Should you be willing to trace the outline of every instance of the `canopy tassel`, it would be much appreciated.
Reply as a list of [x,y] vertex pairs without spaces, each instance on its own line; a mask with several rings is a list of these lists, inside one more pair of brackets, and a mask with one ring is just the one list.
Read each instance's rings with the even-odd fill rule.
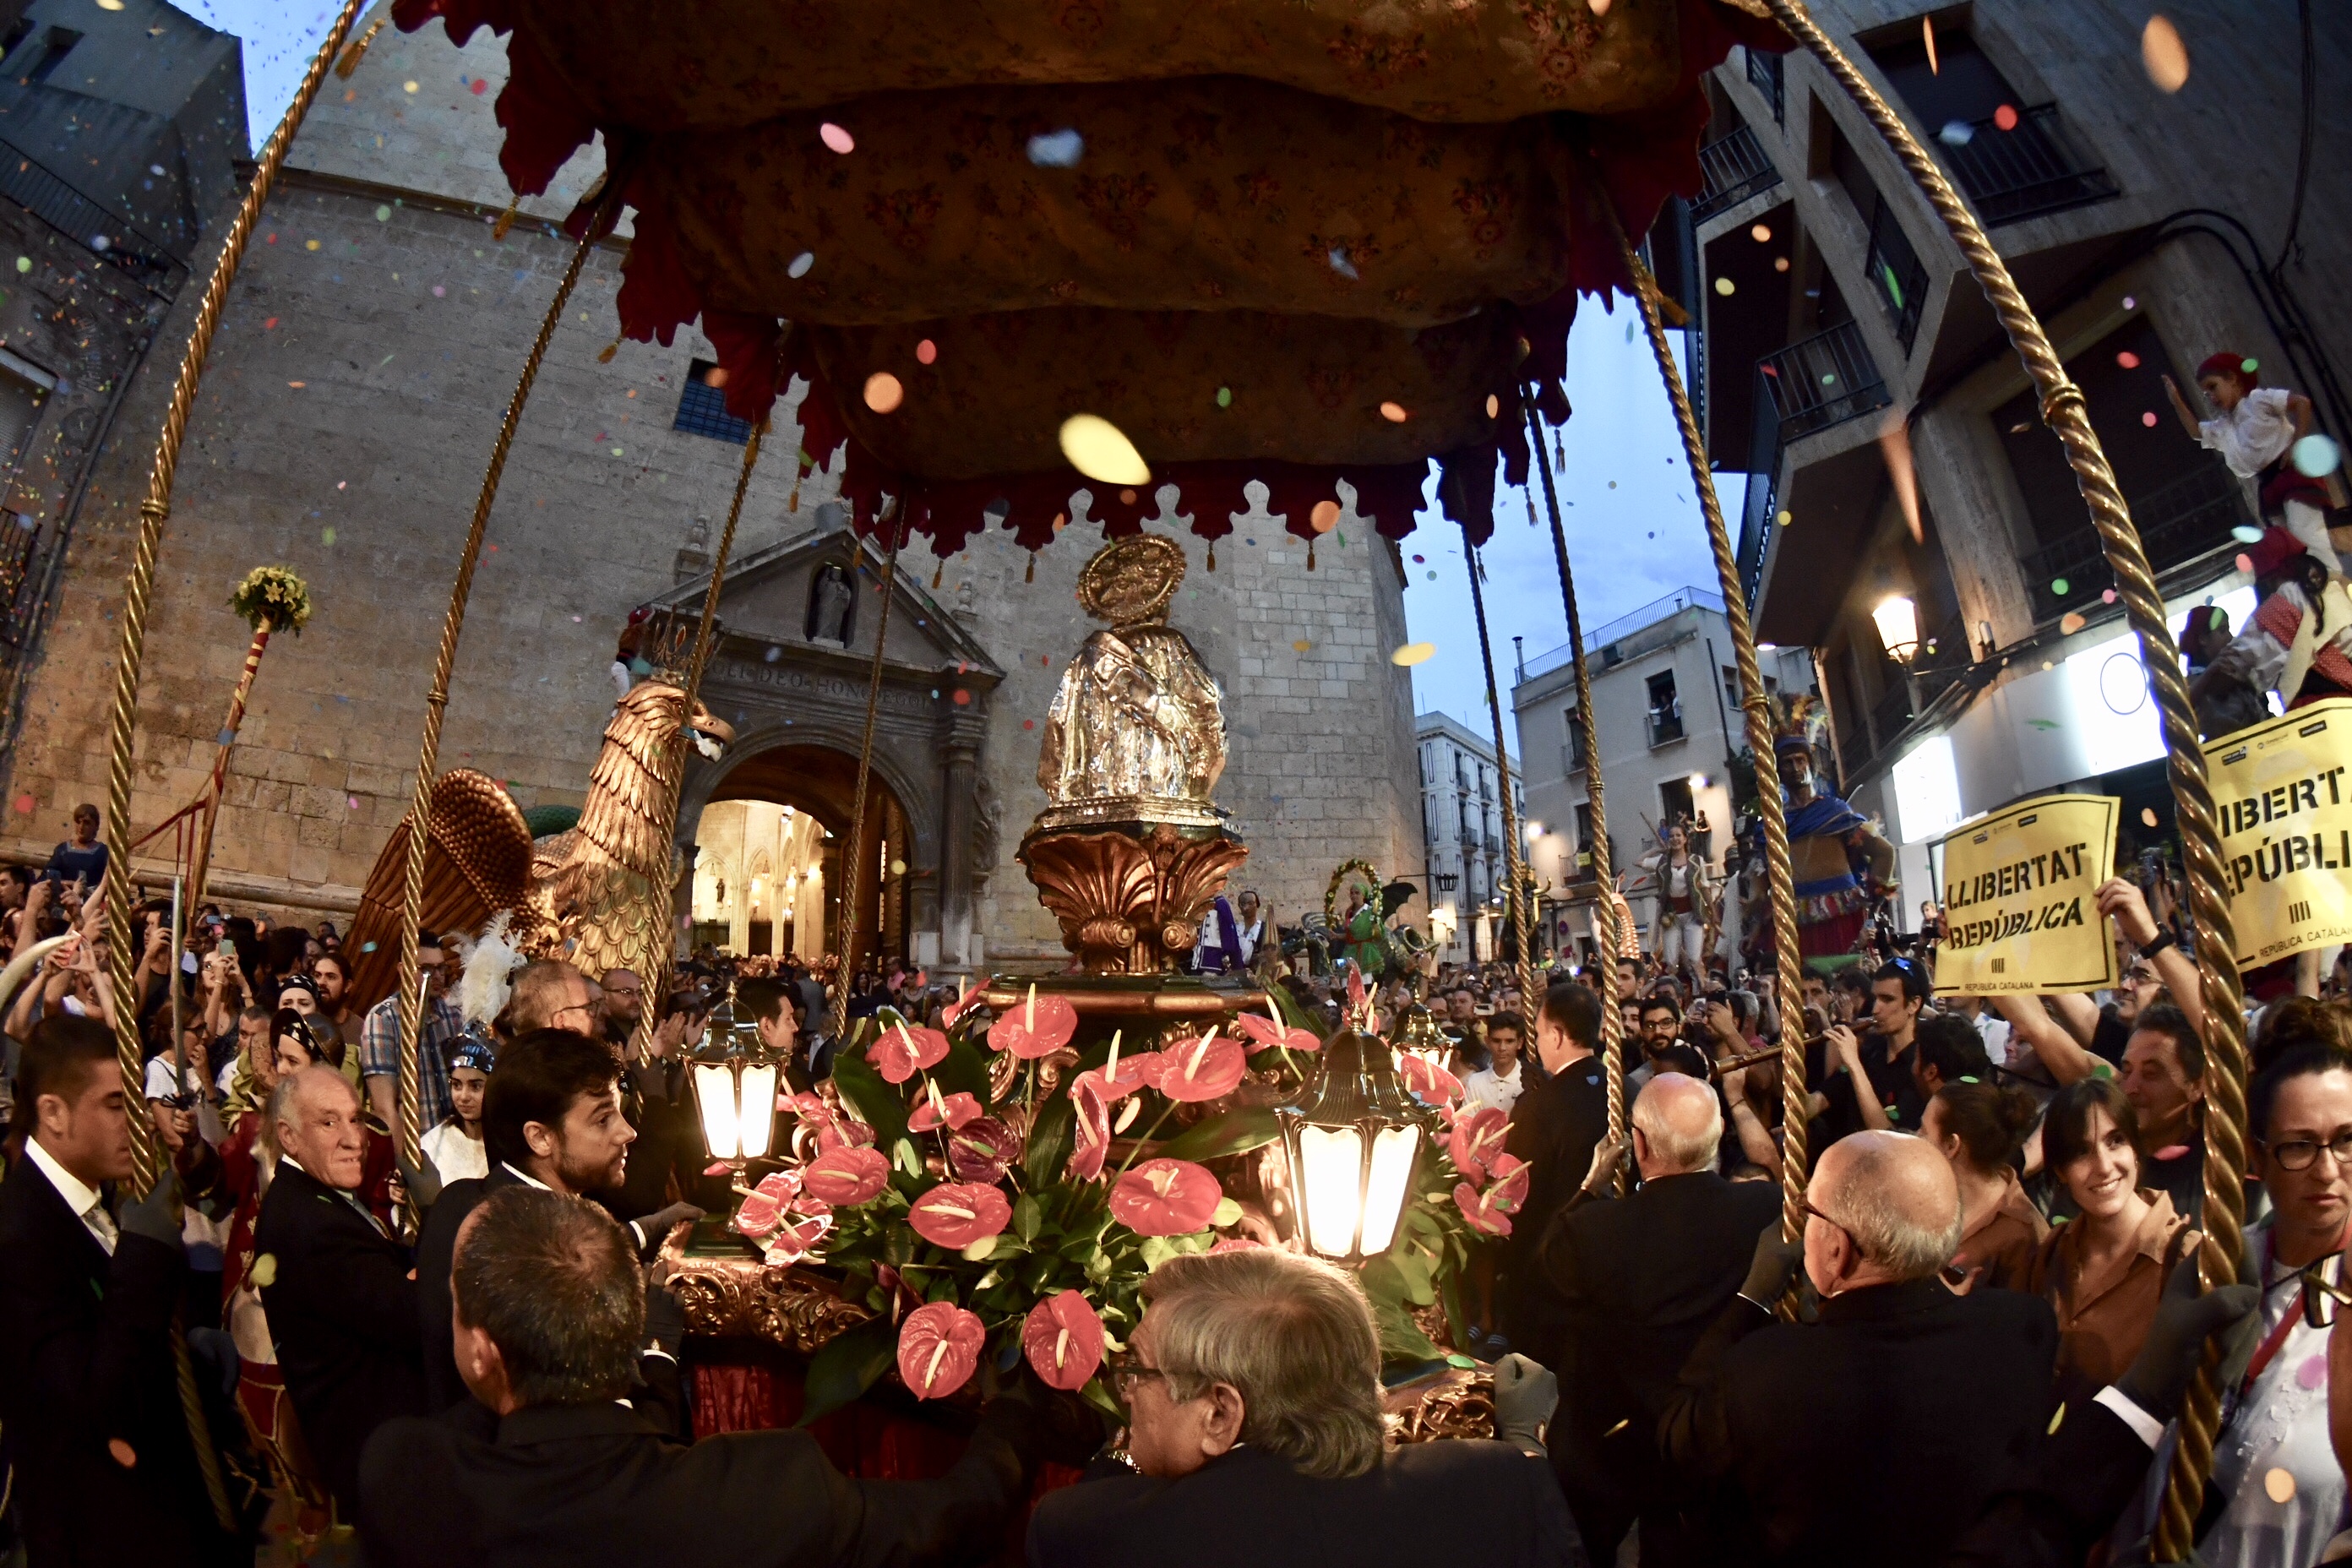
[[1029,552],[1027,564],[1024,578],[1024,583],[1034,584],[1036,553],[1034,550]]
[[363,55],[389,19],[389,12],[374,19],[357,39],[347,47],[334,65],[334,73],[340,79],[347,79],[353,75]]
[[622,335],[616,334],[615,338],[602,350],[596,358],[599,364],[609,363],[614,360],[624,339]]
[[492,230],[493,240],[504,241],[511,228],[519,210],[520,195],[516,195],[495,220]]
[[1216,561],[1215,543],[1213,540],[1209,542],[1206,559],[1206,570],[1213,574],[1216,570]]
[[935,591],[940,588],[943,577],[944,560],[943,557],[935,567],[935,573],[930,584],[930,588]]
[[1317,568],[1315,547],[1315,541],[1311,538],[1308,542],[1309,547],[1306,562],[1307,570],[1313,573]]

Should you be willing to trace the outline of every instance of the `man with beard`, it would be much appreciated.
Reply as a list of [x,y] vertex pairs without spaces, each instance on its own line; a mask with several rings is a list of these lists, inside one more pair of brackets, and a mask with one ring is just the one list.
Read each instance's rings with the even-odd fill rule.
[[[454,1357],[450,1313],[450,1270],[458,1227],[489,1192],[521,1184],[573,1195],[617,1190],[625,1184],[628,1147],[637,1136],[622,1113],[618,1086],[620,1066],[605,1046],[572,1030],[547,1028],[522,1035],[499,1052],[485,1100],[484,1125],[488,1176],[449,1184],[433,1205],[419,1240],[416,1286],[424,1334],[427,1408],[439,1410],[467,1396]],[[640,1250],[675,1223],[657,1215],[626,1227]]]

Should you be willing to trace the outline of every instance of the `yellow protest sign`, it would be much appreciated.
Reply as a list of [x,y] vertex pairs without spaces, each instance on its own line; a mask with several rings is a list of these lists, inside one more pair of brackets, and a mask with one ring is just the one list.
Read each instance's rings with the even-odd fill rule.
[[1946,935],[1936,966],[1938,992],[1965,994],[2084,991],[2116,985],[2115,948],[2093,895],[2110,878],[2119,801],[2109,796],[2062,795],[2031,799],[1963,827],[1941,841]]
[[2263,964],[2307,949],[2352,941],[2352,700],[2338,699],[2312,704],[2204,746],[2221,833],[2221,853],[2241,966]]

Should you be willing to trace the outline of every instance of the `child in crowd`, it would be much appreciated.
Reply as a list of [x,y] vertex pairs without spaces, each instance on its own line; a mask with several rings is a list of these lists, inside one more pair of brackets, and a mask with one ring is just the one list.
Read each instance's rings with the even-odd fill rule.
[[469,1035],[457,1041],[451,1051],[449,1071],[451,1114],[424,1134],[422,1145],[443,1184],[488,1175],[483,1119],[488,1077],[494,1061],[494,1050],[488,1041]]

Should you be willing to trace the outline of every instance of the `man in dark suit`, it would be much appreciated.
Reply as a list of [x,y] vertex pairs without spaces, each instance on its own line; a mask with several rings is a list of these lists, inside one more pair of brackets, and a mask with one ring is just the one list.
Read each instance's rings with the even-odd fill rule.
[[134,1170],[128,1117],[145,1107],[123,1088],[112,1033],[100,1021],[59,1013],[41,1020],[23,1047],[14,1086],[19,1155],[0,1189],[0,1421],[14,1469],[16,1514],[31,1568],[57,1565],[175,1565],[235,1561],[234,1543],[215,1527],[179,1400],[168,1328],[184,1276],[180,1213],[169,1171],[145,1197],[110,1213],[103,1193]]
[[363,1178],[365,1136],[357,1093],[336,1069],[314,1066],[288,1076],[272,1095],[268,1112],[282,1155],[255,1222],[255,1276],[289,1394],[327,1487],[348,1520],[356,1503],[359,1456],[367,1437],[382,1421],[425,1409],[416,1294],[405,1247],[389,1235],[356,1194]]
[[1536,1050],[1546,1076],[1528,1085],[1512,1110],[1506,1152],[1531,1163],[1528,1190],[1505,1249],[1504,1331],[1512,1347],[1548,1366],[1557,1365],[1565,1322],[1556,1298],[1544,1288],[1536,1252],[1556,1215],[1567,1205],[1590,1171],[1594,1148],[1608,1132],[1608,1100],[1602,1063],[1596,1054],[1601,1008],[1597,993],[1577,982],[1550,986],[1537,1019]]
[[1739,1289],[1760,1230],[1773,1223],[1780,1203],[1777,1184],[1729,1184],[1713,1171],[1724,1128],[1719,1101],[1706,1080],[1666,1071],[1644,1085],[1632,1110],[1632,1150],[1643,1183],[1624,1200],[1573,1204],[1556,1219],[1540,1247],[1541,1277],[1568,1322],[1560,1366],[1564,1409],[1549,1432],[1549,1447],[1588,1552],[1596,1563],[1612,1563],[1620,1542],[1637,1513],[1644,1568],[1703,1561],[1656,1453],[1656,1430],[1688,1352]]
[[[618,1090],[619,1065],[604,1043],[572,1030],[550,1028],[520,1036],[499,1053],[485,1096],[483,1113],[488,1176],[452,1183],[436,1198],[420,1234],[415,1270],[426,1408],[438,1411],[467,1397],[452,1350],[450,1273],[457,1235],[469,1213],[490,1194],[507,1186],[532,1186],[576,1196],[613,1192],[625,1184],[629,1148],[637,1136],[622,1113]],[[700,1217],[701,1209],[680,1203],[630,1224],[629,1234],[641,1251],[656,1247],[679,1219]]]
[[[1666,1461],[1716,1485],[1722,1504],[1746,1516],[1741,1538],[1719,1541],[1715,1561],[1898,1568],[1938,1559],[2050,1422],[2057,1333],[2052,1309],[2041,1298],[2000,1289],[1955,1297],[1937,1277],[1958,1243],[1962,1217],[1951,1169],[1931,1145],[1904,1133],[1865,1130],[1824,1152],[1807,1189],[1809,1217],[1801,1249],[1766,1229],[1739,1293],[1702,1338],[1683,1372],[1660,1427]],[[1821,1300],[1818,1324],[1777,1323],[1771,1311],[1801,1257]]]
[[1143,1286],[1148,1309],[1112,1381],[1129,1413],[1129,1456],[1135,1473],[1106,1463],[1107,1476],[1045,1494],[1032,1515],[1028,1542],[1029,1568],[1297,1568],[1303,1563],[1477,1563],[1482,1568],[1562,1568],[1580,1562],[1574,1530],[1537,1436],[1557,1397],[1551,1375],[1521,1356],[1507,1356],[1496,1371],[1498,1441],[1445,1441],[1383,1449],[1377,1330],[1356,1278],[1323,1261],[1268,1247],[1170,1259]]
[[885,1563],[911,1568],[987,1553],[1025,1495],[1040,1437],[1035,1412],[1005,1399],[989,1405],[961,1461],[940,1480],[871,1482],[839,1476],[809,1433],[794,1429],[721,1434],[682,1447],[624,1399],[636,1372],[646,1296],[633,1244],[607,1213],[576,1197],[516,1186],[492,1194],[469,1216],[457,1241],[454,1269],[458,1363],[473,1397],[434,1418],[388,1422],[371,1441],[363,1462],[358,1522],[369,1563],[386,1568],[436,1568],[460,1562],[484,1568],[568,1568],[580,1563],[662,1563],[667,1568],[733,1568],[747,1561],[800,1568]]

